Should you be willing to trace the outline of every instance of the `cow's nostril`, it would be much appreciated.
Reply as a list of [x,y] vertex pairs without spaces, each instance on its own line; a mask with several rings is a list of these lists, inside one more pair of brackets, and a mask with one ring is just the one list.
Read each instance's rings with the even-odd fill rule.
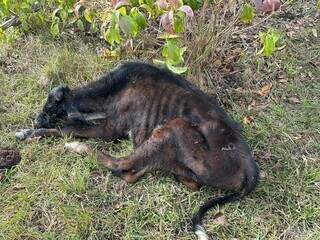
[[224,151],[230,151],[235,149],[235,145],[233,143],[229,143],[228,145],[222,147],[221,150]]

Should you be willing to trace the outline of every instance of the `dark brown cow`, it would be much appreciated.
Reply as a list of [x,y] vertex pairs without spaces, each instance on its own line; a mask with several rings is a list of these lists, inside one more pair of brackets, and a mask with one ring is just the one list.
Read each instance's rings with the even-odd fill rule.
[[[201,224],[201,220],[206,211],[216,205],[234,201],[252,191],[258,182],[258,168],[237,124],[220,108],[215,100],[184,79],[169,72],[144,63],[126,63],[87,86],[72,90],[65,85],[60,85],[51,91],[42,112],[38,116],[36,120],[37,129],[21,131],[15,135],[21,140],[46,136],[62,136],[70,134],[77,137],[92,138],[101,138],[108,142],[127,137],[131,133],[135,149],[134,153],[126,158],[117,159],[99,151],[94,150],[86,144],[77,142],[66,144],[67,148],[80,153],[96,152],[100,163],[128,182],[134,182],[148,171],[163,170],[172,173],[184,184],[193,189],[206,185],[235,191],[235,193],[215,199],[210,200],[202,206],[192,219],[194,229],[201,240],[207,238]],[[64,123],[62,128],[56,128],[58,123]]]

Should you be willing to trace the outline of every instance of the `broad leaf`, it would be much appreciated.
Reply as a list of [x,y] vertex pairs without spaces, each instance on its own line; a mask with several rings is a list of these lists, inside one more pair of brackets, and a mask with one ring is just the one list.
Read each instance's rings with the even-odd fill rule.
[[85,28],[83,23],[81,19],[78,19],[77,22],[77,26],[81,31],[85,31]]
[[119,26],[122,31],[127,35],[129,35],[136,36],[138,32],[138,26],[137,24],[132,17],[128,16],[120,16],[119,22]]
[[180,33],[184,32],[185,19],[185,15],[186,16],[184,12],[177,12],[174,16],[173,28],[176,33]]
[[166,60],[166,62],[172,65],[176,65],[181,63],[182,61],[183,63],[183,59],[181,55],[179,46],[175,43],[175,41],[170,40],[169,42],[168,40],[164,47],[162,53],[163,56]]
[[95,13],[91,10],[87,8],[86,10],[85,8],[84,15],[84,16],[87,22],[92,23],[94,18]]
[[104,37],[104,38],[109,44],[114,45],[114,43],[119,44],[121,43],[121,38],[119,30],[119,28],[116,24],[115,26],[111,27],[105,32]]
[[183,0],[184,4],[190,6],[193,10],[197,10],[200,9],[201,5],[202,7],[203,1],[204,0]]
[[259,32],[259,37],[263,45],[263,48],[259,51],[258,55],[259,54],[263,53],[265,56],[271,56],[277,49],[277,44],[280,38],[280,34],[277,32],[271,29],[269,29],[266,33],[262,32]]
[[51,33],[53,37],[58,37],[60,34],[59,25],[60,19],[57,17],[55,17],[54,20],[51,25],[50,29],[50,33]]
[[132,7],[130,14],[133,18],[137,24],[140,29],[144,29],[147,25],[147,22],[145,16],[138,10],[139,9],[134,7],[133,9]]

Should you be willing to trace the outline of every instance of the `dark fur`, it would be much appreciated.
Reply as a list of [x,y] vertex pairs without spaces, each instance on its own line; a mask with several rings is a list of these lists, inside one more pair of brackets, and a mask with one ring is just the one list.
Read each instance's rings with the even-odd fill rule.
[[[136,149],[134,153],[126,159],[117,160],[100,152],[98,153],[101,163],[129,182],[134,182],[146,172],[161,169],[172,173],[181,181],[190,187],[195,188],[202,185],[208,185],[240,192],[225,197],[208,201],[193,218],[194,227],[199,225],[205,212],[215,205],[233,201],[253,190],[258,181],[258,168],[245,141],[242,136],[240,128],[219,106],[215,100],[184,79],[169,72],[144,63],[125,63],[115,70],[103,76],[97,81],[82,88],[72,90],[63,85],[56,88],[50,93],[45,107],[36,120],[37,127],[42,128],[55,127],[57,123],[63,120],[69,125],[60,131],[52,129],[42,129],[31,131],[27,137],[72,134],[79,137],[96,137],[111,141],[121,138],[127,137],[130,131]],[[96,121],[88,121],[85,116],[96,113],[105,115],[105,119],[100,119]]]

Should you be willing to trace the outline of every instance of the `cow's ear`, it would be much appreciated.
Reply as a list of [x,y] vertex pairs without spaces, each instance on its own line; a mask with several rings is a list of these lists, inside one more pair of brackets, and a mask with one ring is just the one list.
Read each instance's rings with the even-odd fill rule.
[[70,88],[67,85],[63,84],[58,86],[53,89],[52,88],[51,94],[55,101],[58,102],[62,101],[65,96],[70,92]]

